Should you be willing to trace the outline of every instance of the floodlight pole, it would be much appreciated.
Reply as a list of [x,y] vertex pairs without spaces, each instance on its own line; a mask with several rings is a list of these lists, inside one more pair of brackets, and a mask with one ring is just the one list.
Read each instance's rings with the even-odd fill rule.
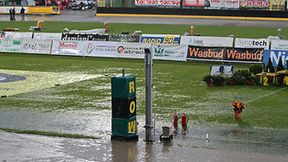
[[153,57],[149,48],[145,48],[145,74],[146,90],[145,88],[146,98],[146,122],[144,127],[145,127],[146,138],[145,139],[146,142],[152,142],[154,141],[153,134],[153,132],[152,134],[154,128],[152,124],[153,119],[152,116],[153,113],[152,108],[152,77],[153,77],[152,73]]

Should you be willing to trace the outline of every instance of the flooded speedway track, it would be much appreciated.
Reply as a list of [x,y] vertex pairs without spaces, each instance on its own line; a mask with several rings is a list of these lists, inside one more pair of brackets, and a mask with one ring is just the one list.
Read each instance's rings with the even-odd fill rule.
[[[138,142],[129,142],[110,140],[111,122],[111,113],[109,110],[95,111],[64,111],[43,112],[27,110],[10,110],[1,110],[0,117],[0,127],[29,130],[42,130],[56,132],[88,135],[100,138],[101,139],[89,139],[53,138],[43,136],[19,134],[0,132],[1,136],[0,141],[0,159],[15,160],[49,160],[56,161],[66,159],[69,161],[79,160],[98,161],[187,161],[210,161],[233,161],[288,161],[288,144],[287,137],[288,131],[284,129],[270,129],[247,127],[242,128],[237,125],[219,125],[215,127],[196,125],[190,123],[188,133],[184,135],[179,132],[174,138],[173,142],[170,144],[160,142],[159,137],[162,132],[161,127],[163,122],[159,121],[156,122],[155,142],[151,144],[142,141],[145,136],[144,125],[144,116],[138,116],[140,138]],[[204,138],[206,134],[209,134],[209,139]],[[11,155],[12,149],[14,153]]]

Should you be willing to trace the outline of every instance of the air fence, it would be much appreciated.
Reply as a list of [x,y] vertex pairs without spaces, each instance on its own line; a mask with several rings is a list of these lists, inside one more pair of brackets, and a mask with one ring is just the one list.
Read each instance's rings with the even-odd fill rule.
[[181,61],[194,60],[208,61],[225,62],[254,63],[262,63],[262,61],[271,58],[273,64],[277,64],[281,58],[284,65],[288,59],[288,40],[266,39],[252,39],[244,38],[222,37],[194,36],[167,35],[157,34],[130,35],[128,34],[103,34],[71,33],[44,33],[22,32],[2,32],[0,35],[0,52],[17,53],[26,53],[52,55],[78,56],[87,57],[98,57],[144,59],[144,48],[150,48],[155,60]]

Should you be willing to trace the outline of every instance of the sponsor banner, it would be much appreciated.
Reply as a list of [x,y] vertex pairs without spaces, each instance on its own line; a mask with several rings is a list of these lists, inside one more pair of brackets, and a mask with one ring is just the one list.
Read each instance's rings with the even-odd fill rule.
[[224,7],[224,0],[209,0],[210,4],[210,7],[208,8],[214,8],[218,9]]
[[180,6],[180,1],[182,0],[135,0],[135,5],[138,6]]
[[52,49],[51,54],[58,55],[63,55],[78,56],[82,56],[85,52],[87,46],[87,42],[85,41],[53,41],[52,45]]
[[186,45],[152,45],[152,49],[153,59],[164,60],[169,60],[182,61],[186,61],[188,46]]
[[109,37],[109,41],[118,42],[133,42],[138,43],[140,40],[140,35],[136,35],[124,34],[111,34]]
[[24,53],[28,53],[43,54],[50,54],[51,46],[52,44],[52,40],[40,40],[30,39],[26,39],[28,40],[23,40],[22,48],[22,52]]
[[224,1],[223,5],[224,3],[223,7],[224,6],[223,8],[228,8],[239,9],[240,5],[240,0],[222,0]]
[[257,39],[235,38],[235,43],[234,47],[237,48],[261,48],[268,49],[269,47],[269,41],[268,43],[267,39]]
[[62,33],[62,35],[61,40],[65,40],[80,41],[109,41],[109,35],[107,34],[101,34],[85,33]]
[[267,8],[267,10],[270,6],[270,0],[240,0],[240,7],[247,8]]
[[63,33],[35,33],[34,32],[33,39],[48,40],[61,40],[62,34]]
[[150,48],[151,46],[150,44],[138,43],[118,43],[117,48],[116,57],[125,58],[141,58],[143,59],[145,55],[144,49],[146,48]]
[[209,7],[209,1],[207,0],[183,0],[183,6],[188,7],[204,7],[205,6]]
[[31,32],[5,32],[5,38],[10,39],[32,39],[32,37],[33,33]]
[[22,46],[23,41],[20,39],[0,39],[0,52],[14,52],[12,53],[18,52],[22,52],[21,48]]
[[230,48],[210,47],[201,47],[189,46],[188,51],[187,59],[205,60],[214,61],[218,61],[237,62],[250,62],[261,63],[264,50],[262,49],[252,49],[246,48],[248,49],[240,48]]
[[[5,6],[1,6],[0,9],[0,13],[3,14],[9,14],[9,11],[10,9],[15,7],[15,13],[20,13],[20,11],[22,7],[10,6],[10,7]],[[23,7],[25,10],[26,11],[28,11],[28,7]]]
[[269,58],[271,58],[272,63],[274,67],[277,67],[280,59],[281,59],[284,66],[285,68],[286,66],[286,65],[288,58],[288,50],[265,50],[264,53],[263,59],[263,63],[265,63],[265,65],[268,65]]
[[288,50],[288,40],[271,40],[271,48],[269,49],[274,50]]
[[179,44],[180,42],[180,35],[164,35],[148,34],[143,34],[141,38],[141,41],[139,42],[143,43],[160,44]]
[[89,41],[86,47],[85,53],[84,56],[99,57],[116,57],[117,49],[118,42],[114,42],[102,41],[104,42],[98,41]]
[[213,37],[195,36],[181,36],[181,40],[180,44],[186,45],[197,46],[214,47],[233,47],[233,38],[229,37]]

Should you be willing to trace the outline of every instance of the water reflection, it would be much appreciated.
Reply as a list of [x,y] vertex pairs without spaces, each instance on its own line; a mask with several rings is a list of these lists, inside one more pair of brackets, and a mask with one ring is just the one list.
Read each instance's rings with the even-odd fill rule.
[[115,140],[111,140],[112,150],[112,156],[113,162],[132,162],[136,161],[136,158],[138,153],[137,142],[135,141],[123,142]]

